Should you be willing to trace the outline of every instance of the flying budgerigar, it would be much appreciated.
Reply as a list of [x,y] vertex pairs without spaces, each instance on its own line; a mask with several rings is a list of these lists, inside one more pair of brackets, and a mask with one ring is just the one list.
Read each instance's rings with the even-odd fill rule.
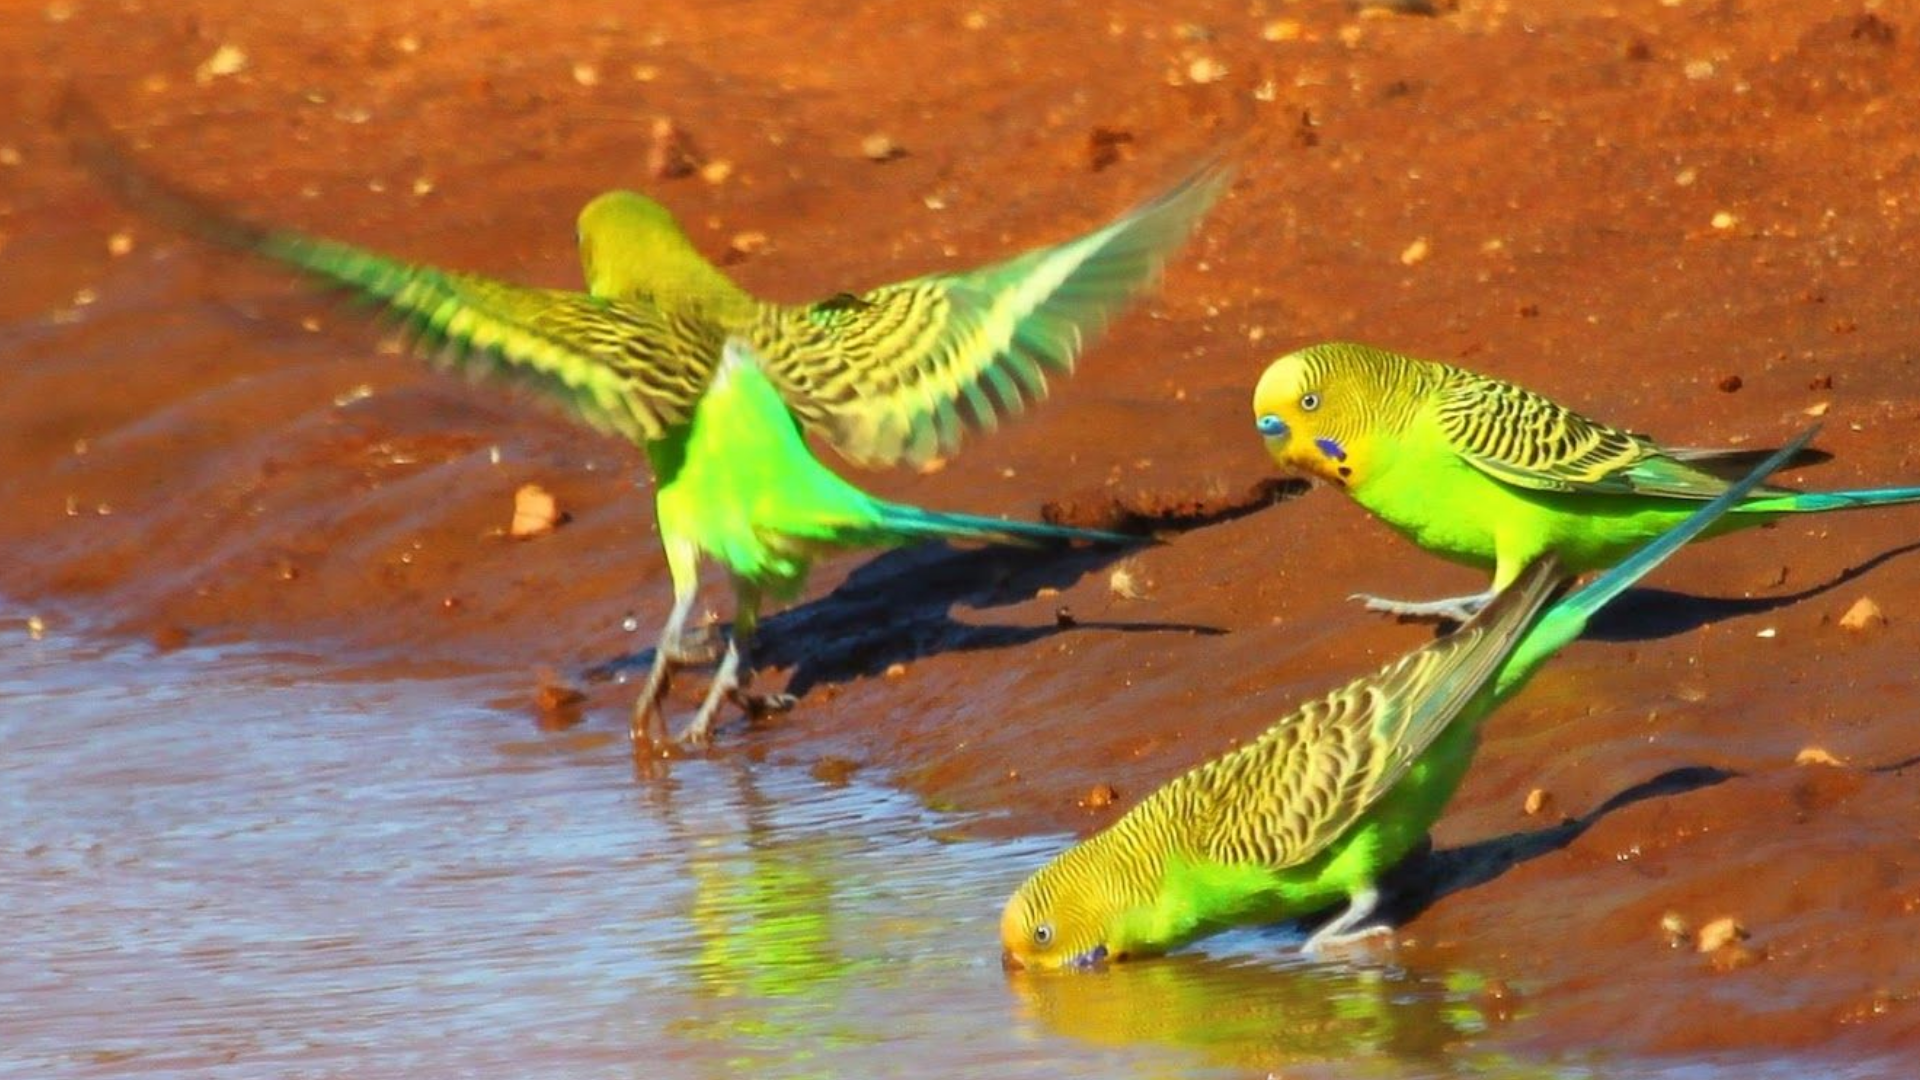
[[[1412,618],[1466,619],[1540,554],[1551,551],[1574,573],[1604,568],[1687,517],[1700,503],[1717,497],[1767,450],[1676,449],[1587,418],[1518,385],[1451,366],[1353,343],[1313,345],[1273,361],[1253,393],[1254,420],[1271,456],[1284,468],[1323,479],[1347,491],[1360,505],[1426,550],[1493,573],[1487,592],[1423,603],[1364,597],[1369,608]],[[1705,534],[1714,535],[1774,520],[1783,515],[1920,501],[1920,487],[1808,493],[1770,484],[1756,490]],[[1825,460],[1827,455],[1809,450],[1793,464]]]
[[876,501],[833,475],[809,452],[802,430],[859,464],[923,463],[955,450],[969,428],[989,429],[1045,395],[1049,376],[1068,372],[1088,340],[1153,279],[1225,187],[1229,170],[1216,163],[1098,230],[976,270],[936,274],[802,304],[771,303],[746,293],[700,253],[664,206],[636,192],[610,192],[591,200],[578,217],[578,239],[588,292],[533,288],[394,259],[344,243],[241,221],[139,169],[86,105],[69,98],[64,117],[79,158],[128,203],[192,233],[279,260],[382,303],[449,365],[531,386],[592,426],[642,444],[656,479],[658,520],[676,597],[633,721],[634,738],[665,741],[660,705],[676,669],[712,658],[687,640],[700,558],[728,566],[738,602],[733,636],[705,701],[678,741],[701,745],[726,699],[747,704],[748,648],[763,591],[790,597],[822,550],[943,539],[1122,542],[1113,534],[921,511]]
[[1227,928],[1307,915],[1345,901],[1348,907],[1307,941],[1310,954],[1372,932],[1358,928],[1378,902],[1377,880],[1421,843],[1471,764],[1482,722],[1560,648],[1580,635],[1595,612],[1733,507],[1812,436],[1811,430],[1589,585],[1547,606],[1567,573],[1555,552],[1540,553],[1485,609],[1453,633],[1294,711],[1247,745],[1193,769],[1153,792],[1105,830],[1062,853],[1021,885],[1004,908],[1000,934],[1009,966],[1054,969],[1152,955]]

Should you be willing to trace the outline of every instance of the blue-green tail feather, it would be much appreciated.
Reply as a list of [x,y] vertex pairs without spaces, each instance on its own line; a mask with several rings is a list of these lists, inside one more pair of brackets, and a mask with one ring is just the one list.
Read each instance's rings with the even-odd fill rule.
[[938,540],[959,540],[1032,546],[1080,541],[1108,545],[1128,545],[1149,542],[1147,538],[1116,533],[1031,522],[998,519],[983,516],[937,512],[897,503],[878,503],[878,527],[897,541]]
[[1690,516],[1584,586],[1552,605],[1529,632],[1498,676],[1502,693],[1511,692],[1542,662],[1567,643],[1578,637],[1596,612],[1700,534],[1742,500],[1776,470],[1785,465],[1819,431],[1816,425],[1770,456],[1721,495],[1703,505]]
[[1790,494],[1768,495],[1748,500],[1736,509],[1743,513],[1799,513],[1875,507],[1920,502],[1920,486],[1909,486],[1834,492],[1797,492]]

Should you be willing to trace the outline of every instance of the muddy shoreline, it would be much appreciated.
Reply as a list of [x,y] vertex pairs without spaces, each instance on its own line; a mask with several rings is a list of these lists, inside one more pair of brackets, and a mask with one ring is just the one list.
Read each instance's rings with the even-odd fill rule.
[[[1436,17],[1355,14],[1344,3],[1151,5],[855,5],[826,20],[782,2],[616,15],[586,4],[308,4],[295,18],[227,0],[146,5],[0,3],[0,39],[21,107],[0,124],[0,593],[57,619],[169,646],[251,639],[325,644],[352,667],[439,666],[496,673],[500,708],[531,723],[541,678],[582,685],[584,724],[617,731],[631,689],[582,674],[643,645],[670,597],[635,449],[578,430],[534,403],[436,375],[382,345],[382,332],[278,272],[172,236],[115,205],[66,161],[49,116],[69,78],[170,177],[249,214],[418,259],[559,287],[575,284],[572,214],[599,189],[646,186],[751,288],[792,299],[990,259],[1103,221],[1221,145],[1243,161],[1236,185],[1152,299],[1119,321],[1044,406],[932,472],[859,474],[873,491],[924,505],[989,513],[1186,512],[1233,505],[1270,476],[1245,401],[1267,359],[1306,341],[1353,337],[1473,365],[1680,444],[1768,445],[1820,415],[1832,461],[1795,479],[1828,488],[1920,478],[1920,320],[1911,271],[1920,248],[1920,13],[1895,3],[1833,12],[1779,0],[1602,8],[1464,2]],[[1492,722],[1477,766],[1437,832],[1437,864],[1459,887],[1410,913],[1402,957],[1498,973],[1517,1002],[1502,1038],[1517,1046],[1867,1054],[1920,1046],[1920,672],[1920,511],[1905,509],[1791,522],[1682,553]],[[914,551],[827,564],[801,606],[768,622],[768,677],[805,693],[795,714],[727,737],[724,753],[879,772],[937,804],[1002,812],[987,831],[1092,830],[1165,777],[1258,730],[1293,701],[1406,649],[1426,631],[1380,622],[1345,600],[1356,589],[1440,596],[1473,576],[1418,555],[1330,491],[1308,491],[1121,559]],[[505,538],[514,490],[530,481],[552,490],[571,520],[549,536]],[[1660,923],[1671,912],[1693,928],[1730,914],[1751,932],[1738,954],[1670,948]],[[648,177],[656,117],[684,130],[709,172]],[[1864,595],[1888,617],[1858,633],[1837,620]],[[862,142],[879,134],[904,153],[876,162]],[[1795,764],[1813,746],[1838,764]]]

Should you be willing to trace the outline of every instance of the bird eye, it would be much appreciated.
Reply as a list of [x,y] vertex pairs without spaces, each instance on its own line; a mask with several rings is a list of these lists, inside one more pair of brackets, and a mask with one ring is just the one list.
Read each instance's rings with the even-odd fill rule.
[[1053,930],[1050,924],[1040,924],[1033,929],[1033,939],[1037,945],[1044,946],[1050,944],[1053,938]]
[[1279,416],[1272,414],[1264,414],[1258,418],[1256,424],[1257,428],[1263,435],[1277,437],[1286,433],[1286,426]]
[[1310,412],[1315,410],[1320,406],[1321,402],[1320,395],[1316,392],[1308,392],[1301,397],[1300,402],[1300,408],[1304,411]]

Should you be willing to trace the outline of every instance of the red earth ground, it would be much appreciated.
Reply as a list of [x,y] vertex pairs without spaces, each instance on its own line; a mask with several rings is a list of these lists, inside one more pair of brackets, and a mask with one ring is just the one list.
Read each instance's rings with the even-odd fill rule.
[[[51,115],[70,79],[157,170],[243,213],[414,258],[554,287],[577,284],[571,216],[600,189],[647,187],[751,288],[792,300],[987,260],[1094,226],[1222,147],[1241,163],[1236,184],[1152,299],[1114,325],[1045,407],[930,473],[861,474],[873,490],[924,505],[1018,515],[1227,508],[1272,474],[1250,425],[1249,388],[1272,356],[1317,339],[1364,339],[1517,379],[1594,414],[1689,445],[1768,445],[1822,415],[1833,461],[1801,479],[1828,488],[1920,480],[1920,112],[1920,12],[1914,5],[1688,0],[1616,4],[1464,1],[1433,16],[1358,11],[1336,0],[1225,3],[687,4],[624,9],[562,0],[267,4],[226,0],[0,2],[0,49],[13,105],[0,120],[0,593],[58,618],[170,645],[258,639],[323,643],[357,666],[496,670],[513,709],[542,670],[583,686],[588,729],[622,733],[631,689],[581,673],[636,649],[669,600],[637,453],[516,398],[399,360],[361,316],[314,298],[284,273],[178,237],[115,204],[69,162]],[[1435,838],[1460,887],[1409,913],[1401,956],[1495,973],[1519,994],[1509,1042],[1644,1051],[1815,1047],[1844,1055],[1920,1046],[1920,551],[1920,508],[1790,522],[1684,552],[1489,724],[1483,753]],[[830,562],[798,611],[769,625],[767,681],[805,691],[790,716],[725,732],[721,749],[840,772],[870,766],[939,804],[1002,811],[994,830],[1094,830],[1162,779],[1262,729],[1296,699],[1396,656],[1428,632],[1371,617],[1346,598],[1356,589],[1419,597],[1478,587],[1474,574],[1418,554],[1333,491],[1320,490],[1191,530],[1121,563],[916,553]],[[535,540],[503,539],[515,488],[532,480],[555,492],[571,520]],[[708,173],[656,178],[648,162],[659,117],[685,132]],[[1734,915],[1752,937],[1708,954],[1668,945],[1667,914],[1693,927]],[[1885,614],[1860,632],[1838,622],[1865,595]]]

